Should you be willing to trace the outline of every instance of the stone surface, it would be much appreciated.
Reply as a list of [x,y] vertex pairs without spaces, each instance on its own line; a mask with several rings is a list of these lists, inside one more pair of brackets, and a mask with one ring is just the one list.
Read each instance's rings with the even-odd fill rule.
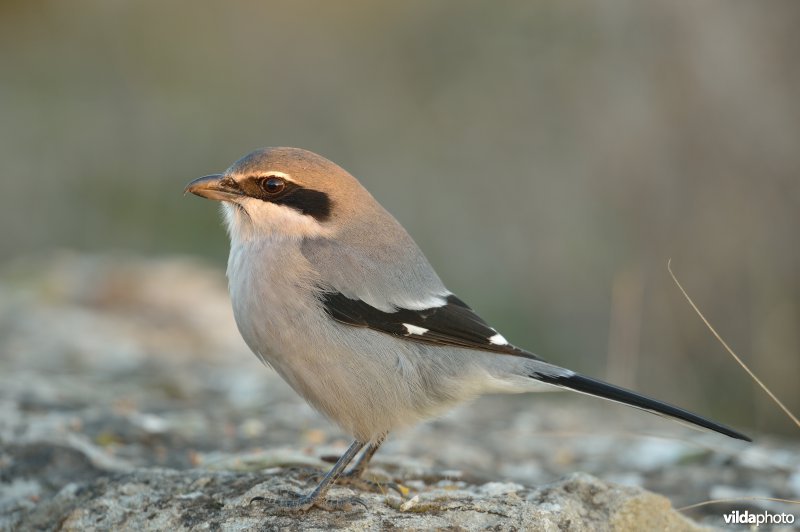
[[[536,489],[528,489],[516,484],[469,485],[463,482],[444,481],[426,487],[405,502],[399,496],[360,493],[367,507],[341,512],[313,511],[303,515],[273,515],[263,503],[249,501],[255,496],[284,489],[296,489],[306,483],[295,472],[282,470],[266,474],[195,470],[181,471],[143,467],[128,473],[103,476],[87,482],[68,482],[55,495],[19,511],[13,524],[22,528],[41,529],[56,527],[66,530],[161,530],[206,529],[240,530],[293,528],[297,526],[312,530],[343,528],[354,530],[370,530],[398,528],[423,530],[453,528],[464,530],[574,530],[578,531],[697,530],[701,529],[673,510],[667,499],[637,488],[610,485],[588,475],[576,474],[567,479]],[[346,496],[352,492],[338,487],[331,496]]]
[[369,473],[381,483],[393,479],[409,489],[405,495],[360,493],[338,486],[333,495],[362,497],[367,507],[339,513],[316,510],[302,516],[274,516],[263,503],[248,504],[251,498],[288,489],[305,492],[314,486],[308,471],[323,470],[349,443],[346,437],[303,403],[272,371],[260,365],[244,346],[233,323],[222,272],[185,259],[151,260],[61,255],[40,263],[17,262],[0,274],[0,530],[215,529],[233,530],[286,528],[371,530],[376,528],[495,530],[691,530],[697,527],[687,516],[706,525],[721,526],[723,513],[733,510],[791,512],[800,517],[798,507],[772,501],[736,501],[679,512],[672,509],[720,497],[799,498],[800,457],[798,443],[758,436],[754,446],[693,430],[633,410],[563,394],[488,397],[388,439]]

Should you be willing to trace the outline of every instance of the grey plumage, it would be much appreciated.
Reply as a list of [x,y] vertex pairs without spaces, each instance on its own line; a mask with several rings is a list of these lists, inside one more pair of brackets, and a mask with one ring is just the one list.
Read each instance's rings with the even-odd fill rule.
[[[221,200],[231,242],[227,272],[236,323],[246,343],[261,360],[273,368],[309,403],[355,437],[358,443],[375,442],[369,456],[390,430],[436,415],[460,402],[491,392],[513,393],[534,391],[548,385],[562,386],[682,419],[745,440],[746,436],[685,411],[552,365],[525,351],[512,346],[447,290],[419,248],[398,222],[345,170],[317,154],[294,148],[269,148],[248,154],[223,173],[194,181],[186,189],[204,197]],[[319,503],[328,484],[324,483],[301,503],[282,501],[280,506],[306,508]],[[327,483],[333,482],[346,464],[338,464]]]

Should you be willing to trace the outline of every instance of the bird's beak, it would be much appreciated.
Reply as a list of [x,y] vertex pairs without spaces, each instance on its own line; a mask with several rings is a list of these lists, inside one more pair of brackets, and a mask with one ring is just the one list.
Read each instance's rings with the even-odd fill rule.
[[212,175],[204,176],[191,181],[185,188],[184,193],[189,192],[201,197],[213,200],[222,201],[232,201],[243,195],[241,190],[222,184],[223,174],[214,174]]

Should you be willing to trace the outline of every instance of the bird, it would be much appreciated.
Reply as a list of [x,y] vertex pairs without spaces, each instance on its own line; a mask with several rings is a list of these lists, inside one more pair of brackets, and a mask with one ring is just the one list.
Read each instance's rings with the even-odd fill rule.
[[683,409],[547,362],[533,353],[512,344],[459,297],[448,290],[410,234],[349,172],[321,155],[300,148],[274,147],[255,150],[233,163],[226,171],[192,180],[183,191],[219,202],[231,244],[226,271],[235,322],[246,344],[263,363],[273,368],[301,397],[355,440],[310,494],[289,493],[285,498],[255,497],[273,505],[276,511],[304,512],[316,507],[327,510],[349,509],[362,502],[359,498],[331,499],[326,496],[333,483],[357,482],[389,432],[441,414],[458,404],[488,393],[526,393],[559,387],[624,404],[711,430],[736,439],[750,441],[749,437],[726,426]]

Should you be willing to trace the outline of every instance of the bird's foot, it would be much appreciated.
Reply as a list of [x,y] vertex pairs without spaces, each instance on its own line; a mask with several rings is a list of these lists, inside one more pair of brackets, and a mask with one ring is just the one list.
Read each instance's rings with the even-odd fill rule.
[[404,497],[408,491],[395,482],[390,480],[383,482],[363,478],[363,471],[351,471],[340,476],[336,481],[337,485],[350,487],[357,490],[374,493],[387,494],[387,488],[395,491]]
[[335,480],[337,486],[346,486],[361,491],[366,491],[372,493],[377,493],[386,494],[387,488],[392,489],[402,494],[402,492],[396,483],[392,481],[383,482],[372,480],[365,478],[357,471],[352,473],[346,473]]
[[269,506],[269,510],[279,515],[304,513],[315,507],[319,508],[326,511],[348,511],[352,510],[359,505],[367,509],[366,503],[361,499],[357,497],[350,497],[338,499],[329,499],[322,496],[304,495],[288,490],[280,490],[279,495],[289,498],[283,499],[278,499],[266,497],[255,497],[251,499],[250,504],[256,502],[265,503]]
[[[403,496],[408,495],[408,489],[391,480],[373,480],[364,478],[365,469],[354,469],[340,475],[334,483],[339,486],[345,486],[360,491],[383,494],[387,494],[387,489],[391,489]],[[315,474],[310,475],[305,479],[313,481],[319,481],[323,476],[318,470]]]

